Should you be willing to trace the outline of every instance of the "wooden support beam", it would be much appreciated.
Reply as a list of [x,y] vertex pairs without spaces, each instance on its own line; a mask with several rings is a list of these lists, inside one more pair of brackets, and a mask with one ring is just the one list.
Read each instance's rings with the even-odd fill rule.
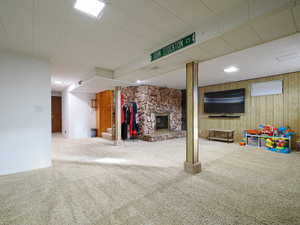
[[198,112],[199,102],[198,79],[198,62],[191,62],[186,65],[186,87],[187,109],[187,126],[186,149],[186,160],[184,164],[184,168],[186,172],[194,174],[201,172],[201,164],[199,161],[199,144],[198,123],[198,119],[199,115]]

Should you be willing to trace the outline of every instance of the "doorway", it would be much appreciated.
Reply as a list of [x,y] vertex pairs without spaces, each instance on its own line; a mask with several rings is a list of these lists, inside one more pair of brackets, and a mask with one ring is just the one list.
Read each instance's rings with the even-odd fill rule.
[[112,112],[113,102],[113,93],[111,90],[107,90],[96,94],[96,100],[97,104],[96,117],[97,135],[98,137],[102,137],[102,133],[107,131],[110,128],[112,128],[112,116],[113,110]]
[[61,133],[62,131],[62,100],[61,96],[52,96],[51,99],[51,108],[52,126],[52,133]]

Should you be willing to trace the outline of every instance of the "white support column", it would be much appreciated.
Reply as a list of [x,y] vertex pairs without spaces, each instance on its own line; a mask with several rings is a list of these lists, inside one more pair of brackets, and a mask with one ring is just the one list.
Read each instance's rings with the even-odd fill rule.
[[115,87],[115,94],[114,92],[115,98],[115,130],[114,128],[115,132],[114,139],[115,137],[114,144],[116,145],[120,145],[121,141],[121,87]]
[[198,123],[198,119],[199,115],[198,114],[199,101],[198,78],[198,62],[191,62],[186,65],[186,87],[187,109],[187,126],[186,149],[186,160],[184,164],[184,168],[186,172],[194,174],[201,172],[201,164],[199,161],[199,144]]

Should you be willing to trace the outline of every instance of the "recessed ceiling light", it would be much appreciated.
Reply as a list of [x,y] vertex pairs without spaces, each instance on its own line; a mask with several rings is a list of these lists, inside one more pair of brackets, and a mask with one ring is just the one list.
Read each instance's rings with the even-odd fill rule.
[[98,17],[101,12],[105,6],[105,3],[97,0],[76,0],[76,2],[74,6],[74,8],[85,13],[90,15],[94,17]]
[[60,81],[57,80],[53,82],[58,85],[64,84],[62,83],[64,82]]
[[230,66],[226,68],[225,67],[224,72],[229,73],[231,73],[236,72],[240,69],[234,66]]

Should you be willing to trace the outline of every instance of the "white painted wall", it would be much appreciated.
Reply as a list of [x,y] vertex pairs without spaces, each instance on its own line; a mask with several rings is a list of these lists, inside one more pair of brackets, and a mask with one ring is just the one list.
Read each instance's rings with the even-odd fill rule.
[[56,96],[61,97],[62,95],[62,93],[60,92],[55,91],[51,91],[51,96]]
[[0,175],[15,173],[40,168],[51,167],[51,113],[50,66],[48,62],[27,56],[8,52],[0,52],[0,145]]
[[62,96],[62,127],[64,136],[68,138],[87,138],[91,136],[91,131],[90,133],[91,128],[96,128],[96,111],[90,107],[90,100],[95,98],[95,94],[79,93],[71,93],[72,87],[70,87],[63,91]]

